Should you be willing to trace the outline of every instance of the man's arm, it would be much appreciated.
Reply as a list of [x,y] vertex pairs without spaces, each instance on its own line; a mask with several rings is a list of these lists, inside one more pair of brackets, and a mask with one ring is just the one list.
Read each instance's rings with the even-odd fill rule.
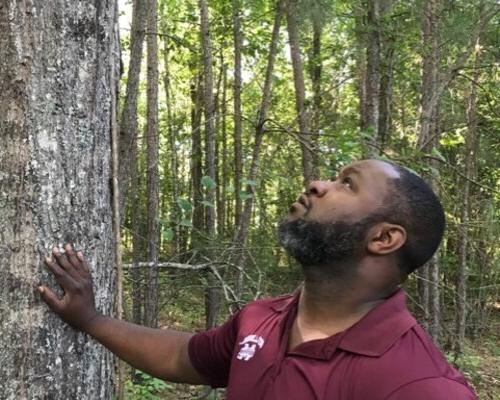
[[188,353],[188,343],[192,334],[168,330],[154,329],[140,326],[99,314],[95,307],[90,270],[81,252],[76,253],[68,243],[65,247],[65,254],[60,253],[58,249],[54,249],[51,257],[46,257],[45,262],[64,291],[64,296],[60,299],[47,286],[40,286],[38,289],[43,299],[55,313],[71,326],[92,336],[120,358],[132,366],[149,374],[169,381],[196,384],[205,384],[206,380],[196,372],[190,361]]

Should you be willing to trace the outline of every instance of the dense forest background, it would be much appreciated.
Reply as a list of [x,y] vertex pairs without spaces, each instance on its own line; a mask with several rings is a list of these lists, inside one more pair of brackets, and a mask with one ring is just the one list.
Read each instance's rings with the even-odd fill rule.
[[[500,399],[499,373],[500,275],[498,244],[500,188],[499,6],[496,1],[429,0],[411,1],[381,0],[234,0],[230,1],[124,0],[120,3],[122,76],[119,99],[120,169],[122,242],[125,277],[125,317],[141,324],[190,330],[214,326],[246,302],[259,297],[289,292],[300,284],[300,268],[277,246],[275,227],[307,183],[316,178],[328,178],[349,162],[369,157],[395,161],[424,177],[434,188],[444,203],[447,219],[446,237],[436,257],[406,283],[411,308],[450,358],[468,375],[483,398]],[[193,388],[168,385],[138,374],[127,385],[128,397],[193,398]]]

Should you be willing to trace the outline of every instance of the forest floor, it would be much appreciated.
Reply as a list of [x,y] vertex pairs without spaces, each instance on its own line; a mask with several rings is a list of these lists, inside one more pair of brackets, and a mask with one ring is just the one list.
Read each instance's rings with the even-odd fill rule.
[[[500,307],[493,309],[489,325],[489,332],[474,340],[466,343],[463,356],[456,364],[476,391],[480,400],[500,400]],[[164,384],[158,380],[146,381],[140,386],[133,386],[129,383],[127,400],[146,399],[185,400],[200,399],[215,400],[224,399],[224,390],[208,391],[203,387],[179,384]],[[171,310],[162,316],[162,327],[191,332],[203,330],[203,322],[200,318],[203,313],[204,306],[197,300],[203,298],[202,294],[193,296],[191,291],[188,302],[178,300],[174,303],[166,305],[163,309]],[[447,355],[448,359],[452,361],[451,355]],[[189,291],[189,286],[183,289]]]
[[497,312],[495,323],[491,325],[491,333],[478,339],[473,342],[469,342],[465,349],[465,353],[462,359],[457,363],[459,368],[475,388],[480,400],[500,400],[500,317]]

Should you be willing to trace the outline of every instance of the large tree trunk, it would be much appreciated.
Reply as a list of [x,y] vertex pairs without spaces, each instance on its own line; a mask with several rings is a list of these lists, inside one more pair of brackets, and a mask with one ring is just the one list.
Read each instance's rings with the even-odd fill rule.
[[151,265],[148,269],[144,311],[145,322],[146,326],[156,327],[158,314],[158,272],[157,267],[159,248],[159,144],[158,117],[158,67],[157,8],[157,0],[149,0],[148,9],[148,30],[149,34],[147,38],[147,127],[146,132],[147,154],[146,163],[147,185],[147,200],[148,204],[147,219],[147,258]]
[[0,399],[108,399],[113,397],[113,359],[109,352],[85,335],[74,331],[58,319],[35,294],[34,288],[43,281],[58,285],[43,265],[43,258],[54,245],[70,242],[84,251],[92,267],[97,307],[104,314],[112,314],[114,284],[112,215],[110,185],[110,147],[111,95],[117,87],[111,76],[118,76],[118,42],[115,2],[76,2],[34,1],[27,3],[8,0],[0,8],[0,161],[0,220],[2,227],[0,234],[0,321]]
[[295,99],[298,123],[300,132],[298,136],[301,144],[302,154],[302,162],[304,182],[306,187],[316,176],[312,144],[310,138],[311,134],[309,126],[308,117],[305,102],[305,86],[302,60],[300,50],[299,30],[297,24],[297,0],[288,0],[286,13],[287,15],[287,24],[294,79],[295,93]]

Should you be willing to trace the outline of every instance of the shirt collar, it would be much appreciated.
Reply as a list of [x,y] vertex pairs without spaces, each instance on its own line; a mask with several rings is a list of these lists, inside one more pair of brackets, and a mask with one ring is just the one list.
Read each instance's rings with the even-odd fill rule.
[[[363,318],[347,330],[324,340],[327,345],[325,349],[325,357],[329,358],[337,348],[347,351],[367,356],[377,357],[383,354],[404,334],[412,327],[416,324],[416,320],[409,312],[406,305],[406,294],[402,289],[398,289],[394,294],[368,312]],[[291,295],[283,296],[277,299],[271,306],[274,311],[279,313],[288,312],[297,306],[300,290]]]
[[347,330],[345,332],[338,346],[343,350],[368,356],[378,357],[385,353],[396,341],[412,327],[416,324],[415,318],[411,315],[406,306],[406,294],[402,289],[398,289],[394,294],[368,312],[363,318]]

